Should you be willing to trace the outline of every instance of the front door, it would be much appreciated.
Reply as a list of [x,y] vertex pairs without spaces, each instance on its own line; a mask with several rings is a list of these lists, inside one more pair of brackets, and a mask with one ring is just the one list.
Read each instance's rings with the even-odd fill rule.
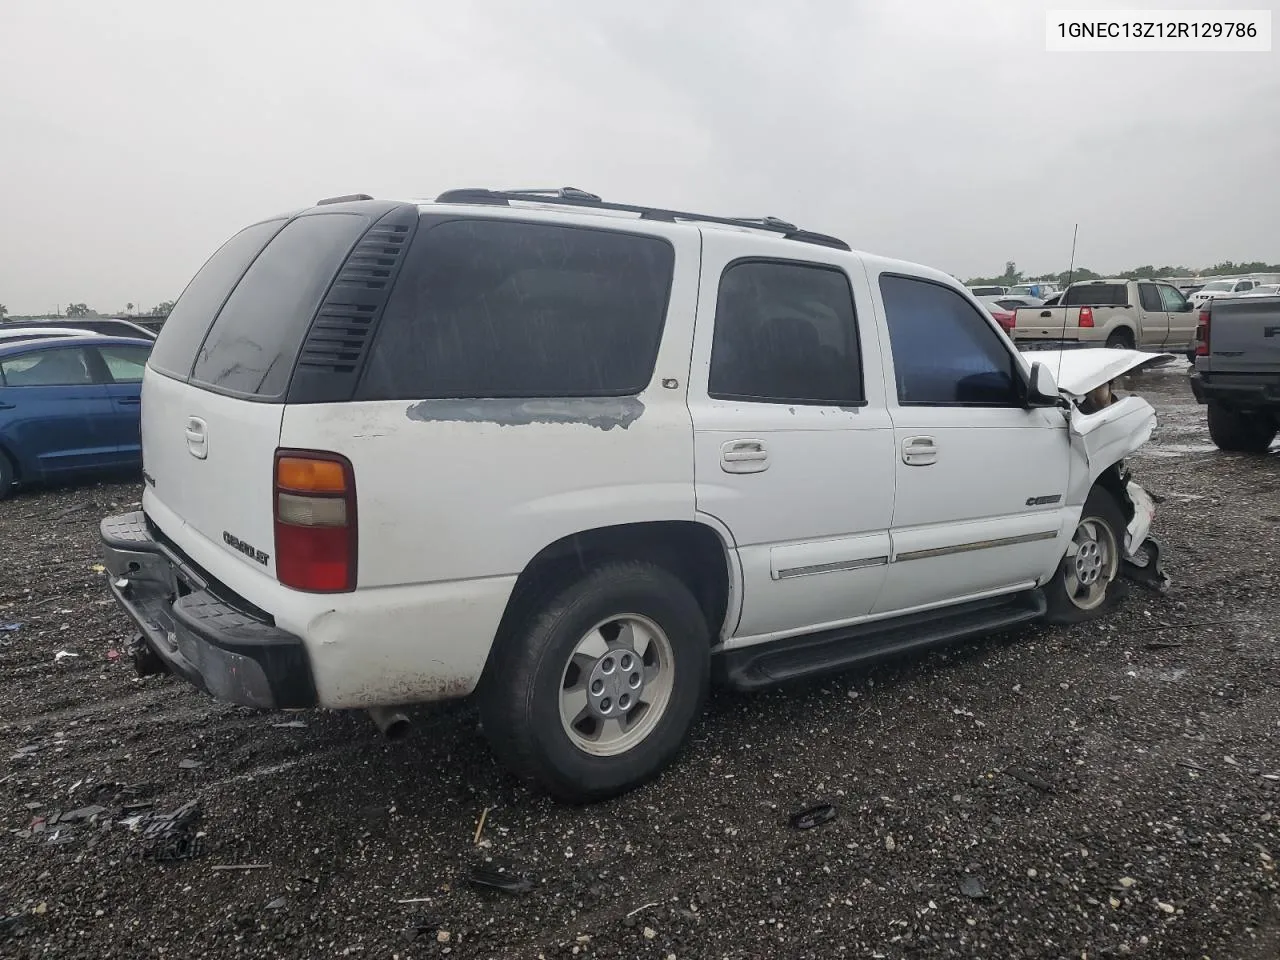
[[1024,409],[1018,359],[992,322],[951,287],[924,279],[885,273],[878,276],[876,298],[890,334],[891,354],[885,365],[895,442],[896,499],[892,523],[892,561],[874,613],[889,614],[987,596],[1033,585],[1055,567],[1062,552],[1070,451],[1066,421],[1059,409]]
[[894,476],[893,432],[885,406],[878,344],[865,275],[853,254],[779,239],[777,259],[737,258],[741,245],[734,233],[708,230],[703,233],[703,261],[689,397],[695,432],[696,509],[728,528],[739,552],[744,586],[740,619],[726,626],[730,645],[745,644],[847,622],[870,613],[883,583],[888,562]]
[[1198,316],[1198,312],[1179,290],[1170,285],[1160,284],[1158,290],[1167,313],[1169,324],[1169,331],[1164,346],[1168,351],[1183,351],[1191,349],[1194,345]]
[[103,431],[111,407],[104,384],[95,381],[93,361],[82,348],[35,348],[28,352],[0,359],[0,411],[4,416],[6,438],[25,478],[48,477],[74,470],[111,465],[111,452]]

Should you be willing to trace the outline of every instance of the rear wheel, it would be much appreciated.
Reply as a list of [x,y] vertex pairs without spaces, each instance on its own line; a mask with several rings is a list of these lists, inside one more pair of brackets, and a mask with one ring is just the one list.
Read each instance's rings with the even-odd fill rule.
[[1218,402],[1210,401],[1207,406],[1208,426],[1211,439],[1222,450],[1230,452],[1265,453],[1275,438],[1277,432],[1276,421],[1268,415],[1248,413],[1227,407]]
[[1126,329],[1119,329],[1110,334],[1106,342],[1106,347],[1113,349],[1134,349],[1135,344],[1133,334]]
[[659,773],[677,755],[700,711],[708,685],[710,644],[704,613],[687,587],[666,569],[648,562],[623,561],[605,564],[572,584],[531,599],[515,624],[500,637],[479,699],[484,729],[495,753],[517,775],[534,782],[561,801],[576,802],[599,800],[630,790]]
[[1087,499],[1071,541],[1056,574],[1045,589],[1048,606],[1047,618],[1054,623],[1075,623],[1094,619],[1107,613],[1115,598],[1114,588],[1119,575],[1126,523],[1113,495],[1101,487],[1095,487]]

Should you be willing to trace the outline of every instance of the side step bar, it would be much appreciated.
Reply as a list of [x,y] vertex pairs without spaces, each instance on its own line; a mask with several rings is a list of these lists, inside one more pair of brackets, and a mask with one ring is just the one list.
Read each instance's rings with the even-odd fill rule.
[[1043,592],[1037,589],[1005,597],[1000,597],[880,622],[862,624],[723,652],[712,663],[718,680],[730,687],[746,692],[795,679],[839,670],[977,635],[989,634],[1043,618],[1048,608]]

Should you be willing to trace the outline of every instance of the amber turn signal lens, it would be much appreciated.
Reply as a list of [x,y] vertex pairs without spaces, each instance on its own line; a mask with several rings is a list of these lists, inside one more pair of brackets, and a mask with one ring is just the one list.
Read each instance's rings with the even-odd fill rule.
[[276,481],[278,489],[307,493],[329,493],[340,494],[345,492],[346,486],[344,470],[342,464],[333,461],[292,457],[281,457],[277,462],[277,474]]

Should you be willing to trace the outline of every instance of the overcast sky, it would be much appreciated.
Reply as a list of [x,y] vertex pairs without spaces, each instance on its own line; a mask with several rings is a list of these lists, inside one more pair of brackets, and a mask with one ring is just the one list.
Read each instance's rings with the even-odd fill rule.
[[19,314],[80,300],[104,312],[174,298],[218,243],[250,221],[345,192],[420,199],[454,186],[581,186],[608,198],[732,215],[775,215],[846,238],[855,248],[917,260],[962,276],[999,272],[1011,258],[1027,273],[1066,269],[1073,222],[1081,224],[1077,263],[1101,271],[1152,263],[1210,264],[1221,259],[1280,262],[1280,54],[1046,54],[1044,9],[1069,5],[1005,0],[436,0],[182,0],[0,0],[0,301]]

